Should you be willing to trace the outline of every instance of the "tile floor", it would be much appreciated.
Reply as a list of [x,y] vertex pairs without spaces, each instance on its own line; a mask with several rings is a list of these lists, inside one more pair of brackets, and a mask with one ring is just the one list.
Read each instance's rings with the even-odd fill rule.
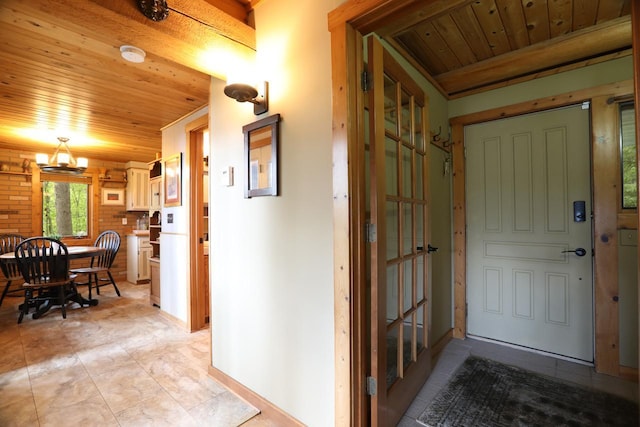
[[[118,298],[112,288],[102,288],[98,306],[80,308],[76,305],[67,311],[67,319],[63,320],[59,308],[54,308],[42,318],[35,320],[28,316],[17,326],[17,307],[21,302],[20,298],[7,297],[0,308],[0,426],[51,426],[72,425],[95,426],[237,426],[257,415],[257,410],[234,395],[207,375],[209,344],[208,329],[189,335],[148,303],[148,286],[136,286],[122,280],[118,284],[123,297]],[[269,426],[258,419],[248,426]],[[79,289],[86,296],[86,286]]]
[[592,367],[563,360],[552,357],[476,339],[452,340],[440,354],[429,378],[399,423],[398,427],[424,427],[424,425],[416,420],[444,385],[446,385],[450,377],[468,356],[473,355],[498,361],[510,365],[516,366],[550,376],[595,388],[624,397],[637,402],[639,394],[638,383],[623,380],[606,375],[596,373]]
[[[136,286],[122,280],[119,284],[123,297],[118,298],[112,289],[102,288],[99,306],[69,309],[67,319],[63,320],[57,307],[37,321],[27,316],[21,325],[16,325],[19,298],[7,297],[0,309],[0,426],[49,426],[72,425],[103,426],[217,426],[276,427],[273,423],[259,415],[255,409],[228,391],[207,375],[209,348],[208,330],[187,334],[148,304],[148,286]],[[400,422],[399,427],[424,427],[416,419],[468,355],[477,355],[611,392],[638,402],[638,384],[595,373],[591,367],[475,339],[451,341],[439,356],[431,375]]]

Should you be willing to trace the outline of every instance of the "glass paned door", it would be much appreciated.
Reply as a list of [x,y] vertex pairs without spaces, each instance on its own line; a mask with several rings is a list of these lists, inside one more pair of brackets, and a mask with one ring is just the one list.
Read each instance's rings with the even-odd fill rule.
[[426,246],[428,229],[428,213],[427,152],[429,145],[424,139],[427,134],[427,99],[422,90],[382,47],[373,36],[368,45],[369,58],[368,65],[373,84],[369,96],[370,118],[370,193],[371,221],[376,227],[377,238],[371,245],[371,373],[377,383],[376,393],[372,398],[371,425],[395,425],[399,420],[430,372],[430,356],[428,347],[428,254]]

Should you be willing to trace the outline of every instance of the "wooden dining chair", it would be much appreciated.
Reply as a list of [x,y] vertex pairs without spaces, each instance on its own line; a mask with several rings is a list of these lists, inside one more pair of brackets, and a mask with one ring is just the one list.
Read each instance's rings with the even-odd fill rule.
[[69,300],[77,295],[77,290],[74,280],[75,276],[69,274],[69,258],[67,246],[59,240],[48,237],[34,237],[23,240],[16,245],[15,252],[15,261],[24,281],[22,286],[25,292],[24,302],[21,307],[18,323],[22,322],[24,315],[28,314],[31,308],[37,309],[31,317],[37,319],[54,305],[61,305],[62,318],[66,318],[66,305]]
[[[22,286],[11,288],[12,284],[21,282],[23,278],[15,262],[9,261],[0,262],[0,269],[5,277],[6,283],[0,299],[0,307],[5,297],[9,293],[24,292]],[[0,237],[0,255],[7,253],[13,253],[18,243],[25,239],[25,237],[19,234],[2,234]]]
[[[112,275],[110,269],[120,248],[121,240],[120,236],[116,231],[108,230],[101,233],[95,241],[94,246],[100,247],[106,249],[103,253],[92,257],[90,267],[76,268],[71,269],[71,273],[79,275],[85,273],[88,277],[88,286],[89,300],[92,300],[92,286],[95,286],[97,294],[100,295],[100,287],[112,284],[118,296],[121,296],[120,292]],[[100,273],[107,274],[108,277],[99,277]]]

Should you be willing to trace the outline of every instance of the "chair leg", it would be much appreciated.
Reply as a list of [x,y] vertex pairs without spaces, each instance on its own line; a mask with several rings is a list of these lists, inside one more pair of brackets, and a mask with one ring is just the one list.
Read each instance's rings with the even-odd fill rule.
[[32,295],[32,291],[30,289],[26,289],[25,292],[25,297],[24,302],[22,306],[18,320],[19,325],[22,321],[25,314],[28,314],[30,301]]
[[59,286],[59,295],[61,306],[62,316],[65,320],[66,318],[66,290],[66,286]]
[[7,294],[11,284],[11,280],[9,280],[6,285],[1,297],[0,298],[0,306],[1,306],[4,299],[6,295]]
[[99,274],[95,273],[94,276],[96,291],[99,296],[100,294],[100,285],[98,275]]
[[88,275],[88,284],[87,282],[88,288],[88,299],[91,300],[92,298],[92,275],[90,272]]
[[119,290],[112,276],[112,275],[108,269],[107,272],[107,273],[111,282],[113,285],[118,296],[120,297],[121,295]]

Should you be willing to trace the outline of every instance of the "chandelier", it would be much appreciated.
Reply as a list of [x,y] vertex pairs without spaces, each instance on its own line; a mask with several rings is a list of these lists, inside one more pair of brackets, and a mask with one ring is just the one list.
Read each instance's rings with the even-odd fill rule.
[[88,165],[88,159],[86,158],[80,157],[76,160],[71,153],[67,143],[70,138],[62,137],[58,137],[59,144],[50,159],[46,154],[40,153],[36,154],[36,163],[43,172],[51,173],[74,174],[78,175],[83,173],[86,169]]

